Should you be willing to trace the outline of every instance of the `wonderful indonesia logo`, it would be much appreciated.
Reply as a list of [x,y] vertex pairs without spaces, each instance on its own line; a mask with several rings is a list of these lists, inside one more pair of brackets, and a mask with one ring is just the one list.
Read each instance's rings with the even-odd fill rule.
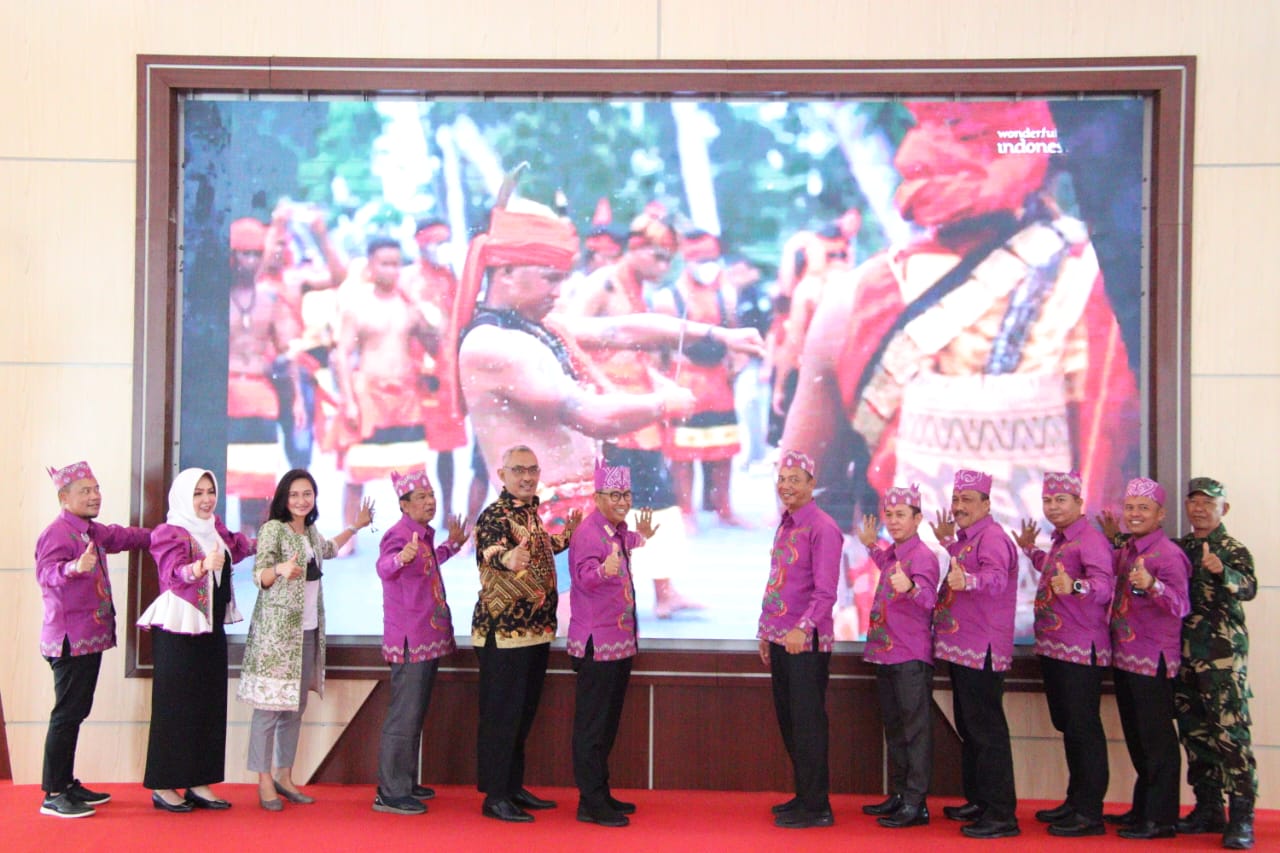
[[1061,154],[1065,151],[1058,140],[1058,131],[1052,128],[1036,128],[1027,127],[1020,129],[997,130],[996,150],[998,154]]

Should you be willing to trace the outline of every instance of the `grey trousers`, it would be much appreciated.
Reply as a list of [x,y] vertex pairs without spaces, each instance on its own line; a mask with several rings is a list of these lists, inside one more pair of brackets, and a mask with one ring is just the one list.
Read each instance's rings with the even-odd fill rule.
[[251,717],[247,769],[252,772],[269,773],[275,768],[290,768],[294,764],[303,716],[306,708],[316,653],[317,630],[303,631],[302,673],[299,706],[296,711],[268,711],[255,708]]
[[437,658],[430,661],[390,665],[391,696],[382,729],[378,755],[378,783],[383,795],[394,798],[410,796],[418,775],[420,744],[424,720],[428,709],[432,687],[439,662]]

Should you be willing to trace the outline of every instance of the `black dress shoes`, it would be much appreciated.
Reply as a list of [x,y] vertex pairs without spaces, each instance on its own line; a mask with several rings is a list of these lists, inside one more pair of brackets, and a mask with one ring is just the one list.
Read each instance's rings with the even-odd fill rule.
[[534,821],[534,817],[521,809],[510,799],[491,800],[486,799],[482,807],[482,816],[509,822],[525,823]]
[[193,806],[185,800],[178,804],[172,804],[168,802],[157,792],[153,792],[152,796],[152,800],[154,808],[173,813],[188,813],[193,810]]
[[1103,817],[1103,822],[1122,827],[1132,827],[1142,822],[1142,818],[1133,808],[1123,814],[1105,814]]
[[1175,837],[1176,833],[1174,825],[1162,825],[1150,820],[1144,820],[1136,824],[1118,831],[1117,836],[1128,839],[1143,840]]
[[975,803],[965,803],[964,805],[958,806],[944,806],[944,814],[946,818],[950,820],[971,822],[980,820],[984,811],[983,807]]
[[794,797],[787,801],[771,806],[771,813],[778,815],[793,811],[801,807],[802,803],[799,797]]
[[635,803],[627,802],[618,800],[611,795],[613,794],[606,794],[606,803],[615,811],[623,815],[635,814],[637,808]]
[[867,815],[874,816],[882,816],[889,815],[895,812],[904,804],[901,796],[897,794],[893,794],[879,804],[867,805],[862,806],[862,812]]
[[606,827],[624,827],[629,825],[629,818],[617,811],[607,804],[592,806],[579,802],[576,818],[579,822],[592,823]]
[[522,788],[518,793],[511,797],[511,801],[517,806],[523,809],[536,810],[546,810],[556,808],[556,801],[539,798],[526,789]]
[[1048,833],[1060,837],[1081,837],[1105,834],[1105,826],[1102,821],[1092,821],[1078,813],[1074,812],[1049,826]]
[[200,809],[217,810],[225,810],[231,808],[231,803],[223,799],[218,798],[212,799],[207,799],[196,794],[191,789],[185,790],[184,800],[194,808]]
[[783,828],[796,829],[802,829],[820,827],[831,827],[834,823],[833,813],[829,807],[820,811],[812,811],[800,806],[796,808],[778,815],[775,819],[775,825]]
[[428,800],[432,799],[436,796],[436,792],[430,787],[414,784],[412,787],[410,796],[419,800]]
[[918,805],[909,804],[904,802],[894,813],[878,817],[876,822],[881,826],[889,828],[905,828],[915,826],[927,825],[930,821],[930,815],[926,804],[922,802]]
[[1069,803],[1065,802],[1054,808],[1039,810],[1035,812],[1034,816],[1037,821],[1051,824],[1059,822],[1073,814],[1075,810]]
[[984,817],[975,823],[962,827],[961,832],[968,837],[982,839],[994,839],[1018,836],[1021,832],[1016,820],[999,820]]

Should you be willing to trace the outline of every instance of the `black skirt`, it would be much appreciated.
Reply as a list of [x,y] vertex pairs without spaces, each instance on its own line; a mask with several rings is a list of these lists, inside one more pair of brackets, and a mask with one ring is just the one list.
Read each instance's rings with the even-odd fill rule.
[[143,785],[149,789],[176,789],[217,783],[224,780],[228,678],[227,642],[223,623],[230,597],[231,571],[224,571],[223,581],[214,587],[213,632],[200,635],[184,635],[153,628],[153,684],[150,731]]

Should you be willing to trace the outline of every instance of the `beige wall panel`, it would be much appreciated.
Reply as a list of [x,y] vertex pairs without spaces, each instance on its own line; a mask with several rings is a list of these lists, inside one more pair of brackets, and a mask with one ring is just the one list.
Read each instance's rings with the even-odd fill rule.
[[[0,396],[8,402],[0,410],[0,438],[11,451],[0,455],[0,481],[8,485],[0,494],[0,516],[6,520],[8,535],[0,537],[0,567],[34,567],[34,546],[39,534],[58,514],[57,496],[45,469],[87,459],[101,483],[103,498],[101,522],[125,524],[129,522],[131,457],[132,366],[0,365]],[[128,564],[125,555],[111,557],[110,565],[123,568]],[[0,603],[0,614],[4,613],[5,603]]]
[[[1280,662],[1274,652],[1275,642],[1266,640],[1275,636],[1273,626],[1280,622],[1280,586],[1276,586],[1278,578],[1273,574],[1268,578],[1263,578],[1261,582],[1274,584],[1268,588],[1260,589],[1256,598],[1245,605],[1246,621],[1250,628],[1251,652],[1249,663],[1249,681],[1254,697],[1249,704],[1253,721],[1252,734],[1255,744],[1280,750]],[[1263,557],[1263,572],[1268,571],[1267,560]],[[1264,793],[1272,786],[1264,786]]]
[[[95,704],[94,713],[82,727],[76,753],[75,773],[79,778],[92,788],[94,782],[107,783],[141,782],[145,761],[148,732],[147,721],[125,722],[97,722],[98,710]],[[46,720],[32,723],[7,726],[13,781],[17,785],[39,785],[41,781],[44,736],[46,732]]]
[[1280,287],[1276,287],[1276,265],[1278,256],[1275,250],[1248,251],[1248,247],[1272,247],[1280,230],[1280,211],[1274,201],[1280,194],[1280,146],[1270,153],[1275,164],[1270,167],[1236,168],[1196,167],[1194,174],[1194,210],[1191,311],[1192,374],[1267,375],[1280,378],[1280,337],[1276,333],[1276,320],[1280,315]]
[[134,304],[134,170],[131,164],[0,160],[0,196],[16,201],[0,208],[0,244],[12,286],[4,288],[5,310],[0,312],[0,362],[71,362],[93,364],[129,364],[132,360]]
[[1053,801],[1054,806],[1063,800],[1067,786],[1068,776],[1060,741],[1050,737],[1038,738],[1020,738],[1015,736],[1012,741],[1015,787],[1019,799]]

